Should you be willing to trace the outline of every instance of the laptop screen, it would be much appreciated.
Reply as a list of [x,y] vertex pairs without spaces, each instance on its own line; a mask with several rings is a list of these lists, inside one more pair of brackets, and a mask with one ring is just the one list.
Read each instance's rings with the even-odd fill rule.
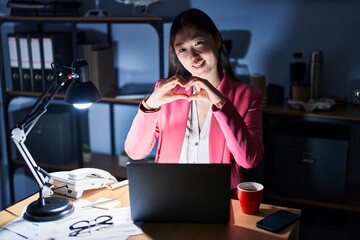
[[129,184],[131,215],[133,221],[156,222],[172,222],[205,223],[224,223],[229,221],[230,211],[230,165],[224,164],[158,164],[140,161],[130,161],[127,166],[127,173]]

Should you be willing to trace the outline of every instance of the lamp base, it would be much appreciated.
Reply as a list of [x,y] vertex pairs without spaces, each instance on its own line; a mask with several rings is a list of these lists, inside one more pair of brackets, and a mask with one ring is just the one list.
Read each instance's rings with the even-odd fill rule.
[[[56,197],[50,197],[42,199],[41,198],[33,202],[28,206],[23,218],[29,221],[40,222],[52,221],[61,219],[73,213],[74,211],[74,206],[72,202],[64,198]],[[44,202],[44,204],[40,203]]]

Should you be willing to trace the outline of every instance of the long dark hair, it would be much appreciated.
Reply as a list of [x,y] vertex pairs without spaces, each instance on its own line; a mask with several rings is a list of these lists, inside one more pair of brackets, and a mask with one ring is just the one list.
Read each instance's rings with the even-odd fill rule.
[[183,27],[188,26],[194,26],[201,30],[206,32],[210,34],[214,37],[219,34],[221,41],[221,46],[219,50],[218,70],[221,75],[223,69],[235,80],[237,80],[230,63],[227,51],[226,50],[225,45],[220,33],[215,24],[209,16],[205,13],[199,9],[191,8],[191,9],[184,11],[177,15],[173,22],[170,30],[169,53],[169,62],[168,77],[178,74],[186,79],[192,75],[185,69],[177,58],[174,47],[175,36]]

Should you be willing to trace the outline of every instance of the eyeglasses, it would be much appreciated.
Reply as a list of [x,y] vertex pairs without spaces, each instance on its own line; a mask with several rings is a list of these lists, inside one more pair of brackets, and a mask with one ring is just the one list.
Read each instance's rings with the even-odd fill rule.
[[93,220],[84,220],[76,222],[70,226],[69,225],[69,229],[72,231],[69,235],[69,237],[77,237],[86,236],[91,234],[91,230],[98,231],[104,231],[112,227],[114,223],[111,221],[113,217],[109,215],[103,215],[98,217]]

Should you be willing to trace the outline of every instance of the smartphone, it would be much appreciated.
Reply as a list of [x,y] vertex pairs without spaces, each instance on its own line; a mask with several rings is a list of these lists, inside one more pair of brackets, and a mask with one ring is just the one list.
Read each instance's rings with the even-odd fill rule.
[[300,215],[295,214],[291,212],[283,210],[279,210],[269,215],[256,223],[256,226],[263,229],[270,231],[275,233],[280,231],[284,228],[293,223],[299,219],[300,219]]

